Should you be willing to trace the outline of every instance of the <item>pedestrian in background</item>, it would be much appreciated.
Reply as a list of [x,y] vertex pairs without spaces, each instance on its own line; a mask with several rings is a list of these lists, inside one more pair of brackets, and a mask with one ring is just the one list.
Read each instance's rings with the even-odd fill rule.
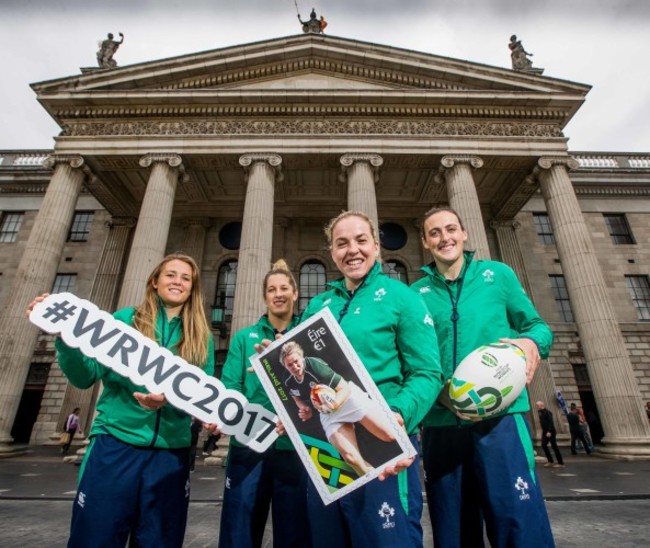
[[64,432],[68,435],[66,443],[62,444],[61,451],[62,455],[66,455],[71,445],[73,439],[76,432],[80,426],[80,422],[79,418],[80,408],[76,407],[72,412],[67,418],[64,428]]
[[585,436],[582,420],[575,405],[576,404],[571,404],[569,413],[567,416],[571,439],[571,451],[572,455],[577,455],[576,442],[580,440],[588,456],[591,452],[588,441]]
[[[536,403],[540,425],[542,429],[541,445],[547,459],[546,467],[564,467],[564,462],[559,448],[557,444],[556,435],[556,430],[552,413],[547,409],[543,401],[537,401]],[[548,446],[549,442],[553,449],[557,462],[555,464]]]

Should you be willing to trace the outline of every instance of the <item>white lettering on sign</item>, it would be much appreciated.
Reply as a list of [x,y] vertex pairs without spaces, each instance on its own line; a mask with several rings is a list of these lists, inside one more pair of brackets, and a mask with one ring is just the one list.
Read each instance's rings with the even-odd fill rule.
[[139,385],[144,386],[151,393],[164,393],[169,403],[206,423],[217,424],[223,433],[235,436],[238,441],[259,452],[263,452],[274,442],[278,435],[275,431],[277,417],[258,404],[249,403],[241,393],[226,388],[221,381],[188,363],[143,335],[138,331],[99,309],[92,303],[69,293],[51,294],[34,307],[30,315],[30,321],[45,331],[52,334],[59,333],[65,343]]

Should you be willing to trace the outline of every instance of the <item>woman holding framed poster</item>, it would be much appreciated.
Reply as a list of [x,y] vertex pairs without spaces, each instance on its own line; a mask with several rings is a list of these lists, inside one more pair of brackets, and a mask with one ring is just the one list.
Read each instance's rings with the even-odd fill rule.
[[[325,308],[329,308],[384,398],[410,436],[411,442],[417,447],[417,428],[443,386],[435,329],[422,299],[404,284],[383,274],[378,258],[379,246],[376,230],[368,217],[360,212],[346,211],[330,221],[325,230],[332,258],[343,277],[328,284],[328,290],[312,299],[303,315],[303,321]],[[422,546],[421,511],[423,506],[417,456],[379,474],[382,481],[372,481],[327,506],[312,491],[313,485],[308,486],[308,509],[313,545],[327,547],[335,546],[412,547]]]

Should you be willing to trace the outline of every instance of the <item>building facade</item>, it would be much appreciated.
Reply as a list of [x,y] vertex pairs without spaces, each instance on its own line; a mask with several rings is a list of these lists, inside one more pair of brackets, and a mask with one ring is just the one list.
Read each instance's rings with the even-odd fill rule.
[[167,253],[180,250],[194,256],[201,267],[220,362],[232,332],[255,321],[263,310],[261,282],[273,259],[285,257],[301,283],[301,304],[338,274],[325,247],[322,225],[343,209],[363,210],[381,226],[383,267],[391,275],[412,283],[428,258],[419,241],[418,226],[422,214],[432,206],[448,204],[461,213],[477,256],[502,260],[513,267],[557,338],[550,358],[541,365],[530,388],[531,399],[554,402],[559,390],[568,401],[580,402],[602,430],[603,453],[626,458],[650,457],[650,429],[643,407],[650,397],[650,155],[569,152],[563,130],[590,91],[587,85],[391,47],[314,34],[305,34],[113,69],[82,69],[82,74],[32,85],[41,103],[62,128],[53,151],[4,151],[0,153],[0,303],[0,446],[9,452],[14,441],[45,443],[58,431],[71,408],[82,407],[82,425],[91,421],[97,389],[81,392],[68,385],[57,366],[50,338],[37,332],[23,316],[28,303],[40,292],[69,290],[109,311],[139,302],[149,270]]

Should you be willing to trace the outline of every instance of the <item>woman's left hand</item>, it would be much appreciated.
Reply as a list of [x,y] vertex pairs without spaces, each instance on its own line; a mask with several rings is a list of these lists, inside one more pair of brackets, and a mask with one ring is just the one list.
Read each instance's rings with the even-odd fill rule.
[[140,405],[145,409],[151,411],[155,411],[159,409],[164,406],[167,402],[166,398],[164,394],[148,394],[137,392],[136,391],[133,395]]

